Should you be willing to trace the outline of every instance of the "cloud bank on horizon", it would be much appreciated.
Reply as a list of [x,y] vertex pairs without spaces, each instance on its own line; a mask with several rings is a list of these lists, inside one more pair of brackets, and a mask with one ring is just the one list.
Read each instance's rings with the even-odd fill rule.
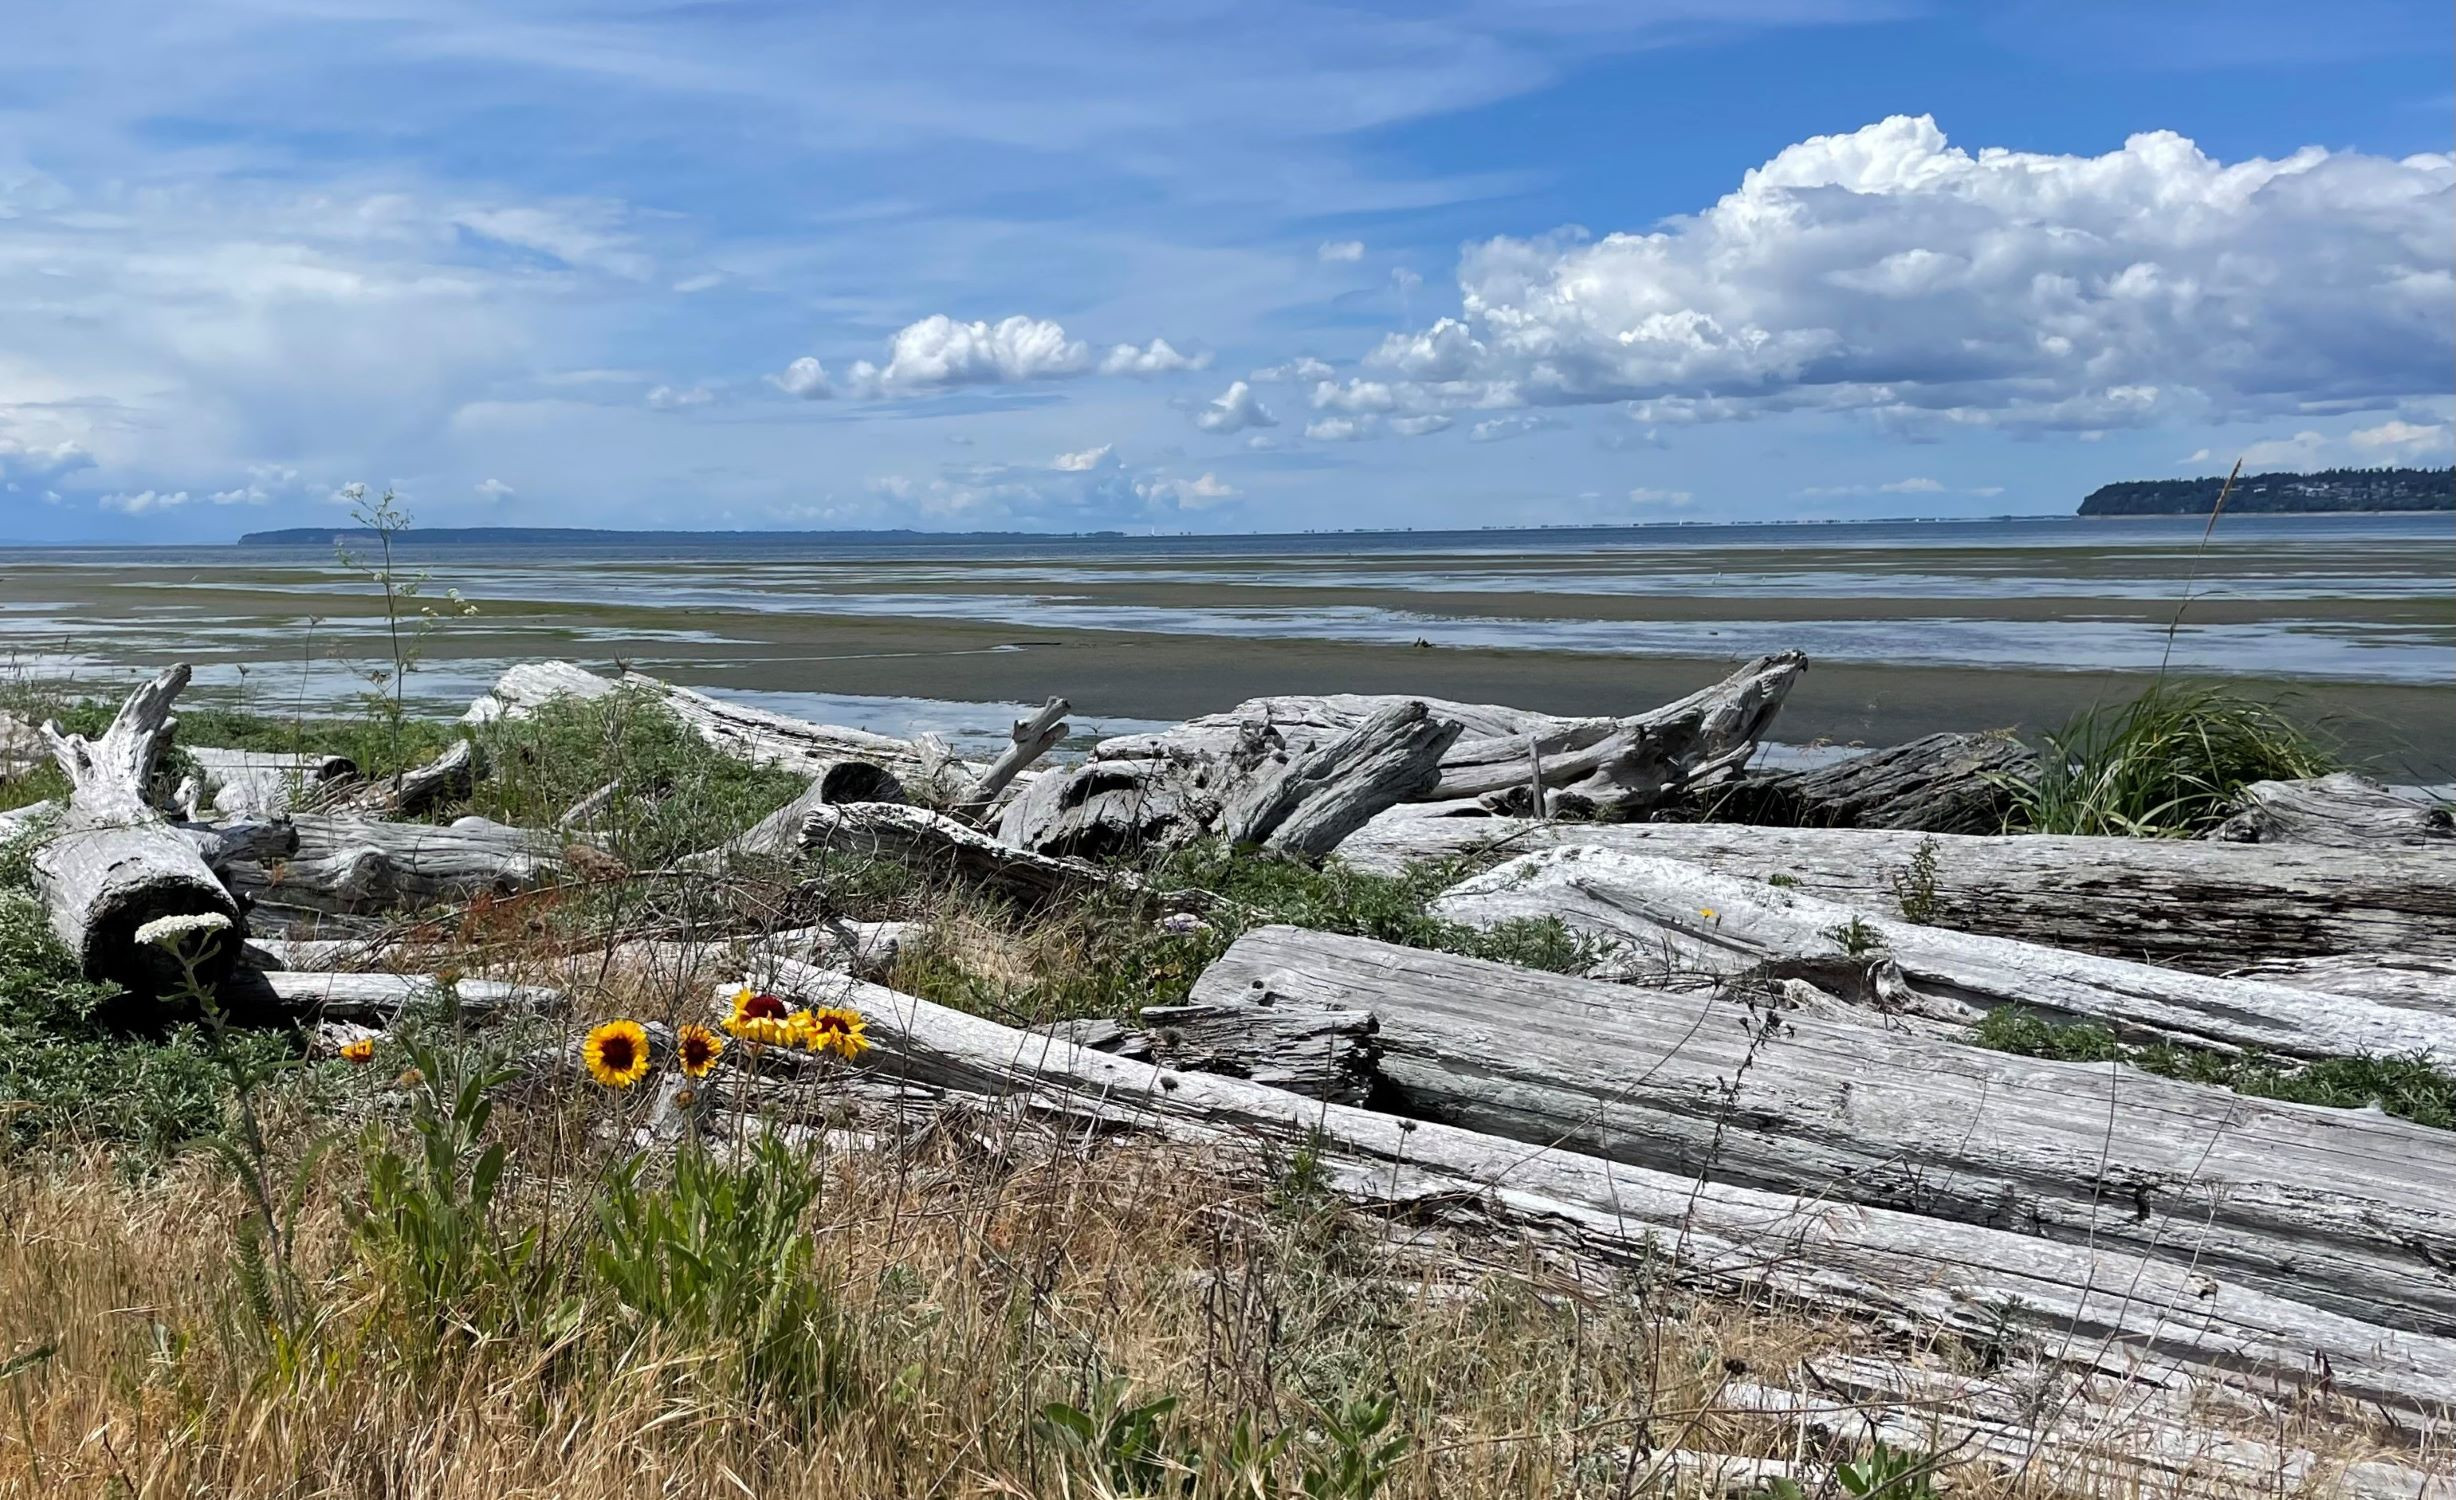
[[[1646,136],[1644,111],[1708,120],[1723,68],[1787,98],[1782,72],[1863,50],[1875,94],[1943,93],[1984,63],[2074,77],[2107,63],[2016,27],[1964,32],[1911,6],[1792,0],[1488,9],[1469,0],[1395,15],[1273,4],[1188,27],[987,8],[962,15],[572,4],[271,7],[214,0],[149,31],[109,0],[35,19],[0,71],[18,105],[0,123],[0,540],[205,537],[331,519],[347,483],[394,484],[428,523],[1185,530],[2062,511],[2103,480],[2218,469],[2448,461],[2456,411],[2456,157],[2410,144],[2444,137],[2447,36],[2419,7],[2350,0],[2336,55],[2316,56],[2258,6],[2207,9],[2238,50],[2212,80],[2094,91],[2030,119],[1969,96],[1937,115],[1873,111],[1761,145],[1769,122]],[[2278,123],[2240,102],[2244,79],[2294,78],[2309,118]],[[2054,11],[2060,31],[2141,24],[2138,11],[2077,3]],[[1803,122],[1852,102],[1802,101]]]

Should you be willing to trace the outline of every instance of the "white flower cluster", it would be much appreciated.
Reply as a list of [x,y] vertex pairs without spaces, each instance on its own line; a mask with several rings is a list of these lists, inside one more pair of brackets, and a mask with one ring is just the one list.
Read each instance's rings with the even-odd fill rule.
[[178,951],[190,936],[200,934],[219,934],[231,928],[231,918],[221,913],[199,913],[160,917],[138,927],[135,937],[136,944],[156,946],[172,952]]

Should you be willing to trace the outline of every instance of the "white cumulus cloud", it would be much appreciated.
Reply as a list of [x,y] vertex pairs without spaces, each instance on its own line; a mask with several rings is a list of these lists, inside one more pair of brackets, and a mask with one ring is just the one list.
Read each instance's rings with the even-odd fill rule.
[[985,321],[959,322],[940,313],[903,327],[891,340],[885,365],[862,361],[853,366],[849,383],[864,394],[889,395],[967,385],[1016,383],[1081,374],[1092,366],[1089,345],[1070,337],[1057,321],[1016,315],[993,324]]
[[1303,355],[1282,363],[1253,371],[1249,379],[1258,383],[1296,383],[1329,380],[1335,374],[1332,365],[1310,355]]
[[1318,247],[1317,254],[1319,260],[1327,264],[1361,262],[1367,249],[1361,240],[1349,240],[1325,242]]
[[1143,376],[1206,369],[1212,361],[1208,351],[1190,355],[1180,353],[1164,339],[1155,337],[1148,345],[1140,348],[1131,344],[1115,344],[1101,362],[1100,369],[1102,374]]
[[657,385],[646,394],[646,404],[657,410],[679,410],[710,404],[714,399],[714,393],[705,386],[678,387],[669,385]]
[[1219,396],[1196,412],[1194,418],[1195,425],[1204,431],[1227,434],[1251,428],[1275,426],[1277,419],[1261,403],[1248,383],[1242,380],[1234,382]]
[[2392,159],[2309,147],[2284,158],[2220,162],[2173,132],[2145,133],[2097,157],[1954,148],[1930,118],[1895,117],[1850,134],[1817,137],[1783,150],[1715,204],[1651,232],[1492,239],[1462,256],[1459,314],[1386,339],[1368,361],[1389,378],[1316,390],[1317,409],[1431,409],[1631,401],[1644,422],[1729,420],[1784,409],[1863,410],[1892,423],[2104,430],[2168,420],[2375,409],[2443,393],[2456,345],[2456,277],[2446,251],[2456,227],[2456,158],[2438,153]]
[[1103,466],[1112,458],[1114,444],[1103,444],[1093,448],[1058,455],[1049,466],[1058,472],[1087,472]]
[[497,478],[488,477],[473,486],[473,492],[483,500],[492,501],[501,501],[515,497],[516,491],[513,486]]
[[834,394],[833,387],[821,362],[813,357],[805,356],[793,360],[781,374],[770,377],[772,383],[787,394],[805,400],[826,399]]

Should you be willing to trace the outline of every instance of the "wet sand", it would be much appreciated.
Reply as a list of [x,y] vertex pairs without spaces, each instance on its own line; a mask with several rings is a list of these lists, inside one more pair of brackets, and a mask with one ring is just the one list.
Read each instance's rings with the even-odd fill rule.
[[[409,692],[428,711],[456,709],[511,661],[564,656],[607,669],[619,662],[696,686],[781,700],[812,694],[939,702],[970,727],[998,705],[1064,695],[1089,719],[1168,721],[1267,693],[1415,693],[1577,714],[1633,713],[1701,687],[1756,650],[1803,644],[1814,665],[1781,716],[1782,741],[1885,744],[1937,730],[2050,728],[2093,703],[2127,698],[2151,679],[2179,598],[2192,595],[2176,645],[2182,675],[2209,669],[2326,722],[2350,752],[2400,779],[2456,780],[2456,597],[2436,530],[2402,536],[2320,525],[2199,554],[2187,538],[2127,529],[2136,545],[2078,542],[1872,546],[1823,534],[1801,545],[1581,548],[1527,533],[1472,549],[1343,551],[1339,539],[1144,544],[1127,556],[1054,543],[1037,556],[583,555],[438,549],[413,561],[481,603],[478,618],[448,620],[428,638]],[[212,551],[0,557],[0,673],[111,690],[169,658],[197,662],[199,694],[327,711],[366,687],[349,665],[381,656],[380,623],[368,585],[310,550],[277,557]]]

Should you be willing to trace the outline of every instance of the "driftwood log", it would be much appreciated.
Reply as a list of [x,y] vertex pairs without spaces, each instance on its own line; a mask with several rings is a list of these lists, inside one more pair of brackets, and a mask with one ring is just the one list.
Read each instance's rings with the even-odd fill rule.
[[[432,975],[239,969],[224,983],[219,999],[236,1014],[266,1014],[367,1023],[388,1023],[413,1004],[440,1003],[439,981]],[[462,977],[453,988],[463,1013],[471,1019],[509,1014],[550,1015],[562,1012],[565,998],[553,989]]]
[[[1719,682],[1668,705],[1629,718],[1568,721],[1542,732],[1460,740],[1445,754],[1439,779],[1421,801],[1475,799],[1496,810],[1539,811],[1547,815],[1638,816],[1733,774],[1749,759],[1807,664],[1803,653],[1786,652],[1754,659]],[[1537,767],[1545,790],[1545,807],[1531,808],[1530,781]]]
[[[1635,816],[1726,777],[1746,761],[1805,664],[1797,652],[1756,659],[1722,681],[1663,708],[1627,718],[1571,720],[1504,707],[1389,695],[1339,695],[1263,698],[1159,732],[1109,738],[1078,769],[1047,774],[1008,807],[998,829],[1002,840],[1041,853],[1095,856],[1183,844],[1214,830],[1255,842],[1254,817],[1267,825],[1281,806],[1275,778],[1374,723],[1386,735],[1392,714],[1456,727],[1440,753],[1437,776],[1405,793],[1407,801],[1466,803],[1478,811],[1532,805],[1539,780],[1548,811]],[[1388,792],[1368,779],[1351,791],[1336,787],[1336,761],[1320,766],[1312,783],[1325,800],[1281,841],[1292,852],[1318,855],[1327,830]]]
[[1713,821],[1801,827],[1877,828],[1926,832],[2001,833],[2012,801],[2007,782],[2033,765],[2034,753],[2008,734],[1939,734],[1873,751],[1808,771],[1754,771],[1721,788],[1709,788],[1694,798],[1701,816]]
[[947,761],[919,742],[852,729],[818,724],[721,699],[632,671],[615,682],[568,662],[523,663],[506,670],[491,692],[477,699],[463,718],[472,723],[523,717],[556,698],[595,699],[627,687],[659,702],[713,747],[755,764],[774,765],[819,778],[834,764],[848,759],[874,763],[917,782],[940,771],[971,776],[970,767]]
[[267,752],[204,746],[182,746],[183,753],[196,764],[204,782],[202,790],[214,811],[226,817],[277,815],[289,811],[326,784],[356,776],[356,763],[344,756],[315,753]]
[[390,776],[318,785],[299,804],[325,814],[399,818],[418,817],[470,796],[483,769],[474,744],[461,738],[424,764]]
[[1096,858],[1155,848],[1176,848],[1199,837],[1219,816],[1224,788],[1233,781],[1228,761],[1187,756],[1159,756],[1136,759],[1092,760],[1072,769],[1052,769],[1004,806],[997,830],[1001,842],[1042,854]]
[[1051,697],[1035,714],[1012,722],[1009,746],[996,758],[964,796],[960,811],[977,821],[992,811],[1009,785],[1025,770],[1065,738],[1069,730],[1065,717],[1071,707],[1064,698]]
[[1674,1173],[1866,1204],[2077,1242],[2124,1242],[2159,1258],[2390,1327],[2456,1336],[2456,1134],[2382,1116],[2271,1103],[2119,1067],[2029,1059],[1886,1029],[1879,1018],[1808,1012],[1749,990],[1608,984],[1293,927],[1266,927],[1240,937],[1194,986],[1192,1001],[1223,1008],[1243,1003],[1271,1014],[1369,1012],[1379,1021],[1376,1105],[1475,1131]]
[[181,663],[131,692],[105,736],[95,742],[45,723],[41,732],[73,788],[49,835],[33,853],[33,872],[53,929],[87,974],[119,982],[141,993],[158,993],[177,982],[179,970],[168,954],[135,940],[139,929],[160,918],[186,917],[219,925],[223,936],[210,944],[192,939],[191,951],[205,950],[204,974],[217,979],[233,966],[244,934],[239,906],[192,843],[147,801],[146,788],[162,749],[176,732],[171,707],[192,673]]
[[1378,817],[1340,845],[1340,857],[1366,870],[1392,873],[1420,860],[1487,858],[1573,843],[1686,860],[1760,882],[1776,876],[1806,893],[1868,910],[1899,910],[1908,891],[1933,925],[2218,974],[2257,961],[2341,953],[2456,957],[2456,862],[2431,849],[2352,851],[2294,845],[2254,848],[2216,842],[2045,836],[1925,835],[1877,830],[1802,830],[1681,824],[1610,825],[1422,815],[1401,807]]
[[681,865],[696,869],[721,868],[727,861],[744,856],[788,858],[801,851],[804,829],[813,811],[823,806],[854,803],[905,803],[904,787],[893,774],[874,762],[845,759],[830,764],[799,796],[721,846],[687,857]]
[[805,856],[887,861],[926,876],[977,883],[1034,906],[1110,889],[1143,890],[1135,877],[1078,859],[1042,855],[1009,846],[951,817],[923,809],[884,803],[859,803],[847,805],[819,804],[806,810],[798,845]]
[[2448,807],[2401,796],[2376,781],[2349,772],[2305,780],[2256,782],[2242,789],[2239,811],[2208,836],[2226,841],[2267,844],[2304,844],[2361,849],[2412,845],[2433,846],[2456,855],[2456,819]]
[[1549,917],[1613,949],[1604,962],[1618,972],[1644,974],[1670,967],[1723,975],[1779,965],[1883,958],[1893,970],[1877,993],[1887,1003],[1938,1019],[1973,1018],[2004,1008],[2096,1022],[2133,1039],[2306,1058],[2421,1054],[2456,1062],[2456,1020],[2356,997],[2190,973],[2004,938],[1956,932],[1659,857],[1575,844],[1520,856],[1454,886],[1432,904],[1436,914],[1475,926]]
[[794,968],[780,979],[798,996],[862,1008],[881,1052],[870,1070],[890,1079],[1009,1100],[1030,1113],[1107,1128],[1136,1129],[1233,1154],[1284,1160],[1307,1151],[1326,1190],[1363,1205],[1510,1241],[1510,1255],[1556,1255],[1584,1274],[1634,1267],[1738,1295],[1794,1297],[1817,1308],[2000,1345],[2011,1340],[2039,1358],[2105,1369],[2139,1366],[2275,1386],[2312,1386],[2318,1368],[2338,1396],[2417,1416],[2456,1401],[2456,1340],[2389,1329],[2107,1243],[2079,1244],[1891,1211],[1705,1181],[1315,1100],[1235,1078],[1169,1071],[1026,1032],[825,971]]
[[1218,821],[1218,831],[1234,845],[1255,844],[1308,859],[1326,856],[1350,833],[1384,809],[1422,794],[1440,778],[1443,755],[1462,732],[1458,722],[1435,717],[1421,700],[1402,700],[1372,714],[1351,730],[1308,748],[1278,751],[1250,769],[1246,783],[1227,801]]
[[552,835],[467,817],[445,826],[302,814],[291,820],[299,841],[294,856],[271,860],[231,859],[223,868],[232,889],[271,915],[286,909],[301,913],[350,914],[423,907],[485,895],[509,896],[558,878],[565,864],[562,842]]
[[2456,959],[2386,955],[2332,955],[2311,958],[2270,960],[2238,969],[2226,977],[2255,980],[2342,995],[2359,996],[2398,1008],[2423,1011],[2456,1019]]

